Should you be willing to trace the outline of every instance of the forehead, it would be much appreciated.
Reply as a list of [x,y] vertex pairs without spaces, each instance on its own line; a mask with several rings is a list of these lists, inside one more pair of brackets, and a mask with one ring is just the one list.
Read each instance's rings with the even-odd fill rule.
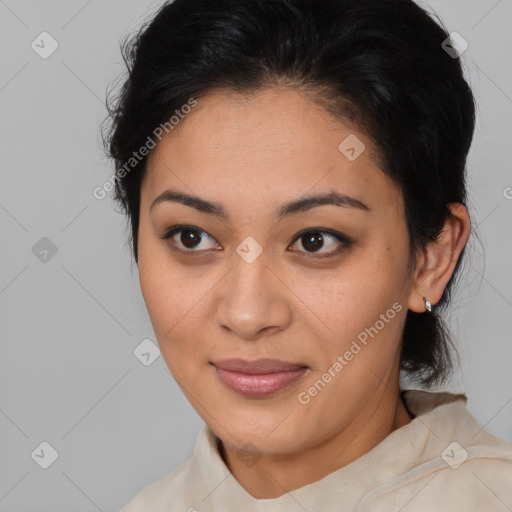
[[365,140],[366,149],[364,158],[377,162],[377,148],[370,139],[361,132],[356,124],[345,118],[336,118],[315,102],[313,96],[303,91],[281,86],[255,92],[245,93],[216,89],[198,101],[198,104],[190,114],[185,116],[167,138],[180,140],[194,138],[197,145],[208,146],[208,150],[221,152],[228,147],[232,158],[236,152],[289,151],[293,150],[303,152],[309,148],[316,148],[320,156],[323,149],[332,144],[337,148],[341,135],[353,134]]
[[225,91],[216,91],[199,100],[197,106],[181,120],[177,128],[165,136],[149,156],[144,185],[150,195],[156,195],[166,186],[182,185],[201,195],[207,195],[214,189],[222,194],[236,191],[257,200],[272,197],[295,197],[306,194],[314,188],[321,190],[336,189],[344,193],[367,198],[367,202],[386,203],[393,199],[399,190],[378,166],[377,149],[372,140],[349,121],[336,119],[304,93],[287,88],[274,88],[249,95]]

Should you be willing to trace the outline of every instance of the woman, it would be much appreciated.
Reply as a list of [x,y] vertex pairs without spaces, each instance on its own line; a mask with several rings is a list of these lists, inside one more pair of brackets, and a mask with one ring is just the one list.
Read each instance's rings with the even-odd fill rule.
[[[450,333],[442,319],[471,229],[466,204],[465,167],[475,125],[475,101],[462,71],[455,39],[411,0],[217,0],[177,0],[168,4],[124,47],[129,74],[111,114],[113,120],[106,142],[116,167],[115,193],[130,221],[133,256],[138,265],[142,292],[164,359],[183,392],[204,421],[192,458],[139,493],[122,512],[178,510],[200,511],[505,510],[512,507],[512,446],[486,432],[466,409],[467,396],[427,391],[448,380],[452,366]],[[401,389],[401,369],[426,391]]]

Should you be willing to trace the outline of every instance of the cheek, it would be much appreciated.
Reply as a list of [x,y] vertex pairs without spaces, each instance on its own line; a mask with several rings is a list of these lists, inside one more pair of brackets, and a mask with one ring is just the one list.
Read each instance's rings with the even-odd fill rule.
[[305,303],[305,312],[316,322],[318,329],[323,330],[324,334],[339,335],[346,335],[352,332],[354,328],[385,311],[393,303],[387,304],[394,295],[393,280],[390,275],[391,269],[366,265],[365,256],[355,258],[352,263],[343,267],[336,272],[320,272],[305,279],[295,275],[294,294]]
[[156,338],[164,360],[175,380],[188,387],[195,357],[199,351],[194,339],[198,336],[190,327],[190,322],[195,310],[188,305],[189,301],[182,289],[181,282],[176,274],[169,269],[161,269],[148,266],[150,262],[146,261],[140,268],[140,275],[141,287],[144,299]]
[[140,280],[143,297],[156,334],[160,343],[164,343],[167,339],[170,339],[182,330],[194,315],[194,305],[201,299],[196,287],[195,291],[192,283],[188,282],[178,273],[170,267],[162,269],[152,267],[151,269],[140,269]]
[[[295,278],[294,292],[305,304],[297,303],[303,312],[303,321],[309,324],[309,330],[315,333],[317,339],[322,340],[320,349],[323,354],[324,364],[334,361],[338,355],[349,349],[354,340],[363,348],[356,358],[361,361],[379,356],[392,358],[399,343],[403,317],[406,311],[404,300],[404,292],[397,283],[401,282],[403,272],[399,269],[402,263],[395,260],[398,256],[387,251],[386,246],[382,245],[382,250],[365,250],[334,272],[324,273],[319,272],[307,279]],[[370,345],[377,346],[376,351]]]
[[168,253],[159,249],[159,247],[143,246],[139,253],[139,275],[141,289],[151,322],[163,357],[174,376],[181,381],[187,381],[189,373],[203,351],[200,345],[203,338],[201,330],[206,312],[207,303],[204,299],[208,291],[214,284],[210,279],[206,279],[202,271],[186,271],[179,265],[171,260]]
[[139,257],[138,266],[141,291],[153,326],[160,343],[164,340],[165,336],[172,333],[173,328],[186,313],[186,288],[176,265],[171,264],[169,256],[161,247],[162,243],[158,240],[149,240],[143,233],[139,241]]

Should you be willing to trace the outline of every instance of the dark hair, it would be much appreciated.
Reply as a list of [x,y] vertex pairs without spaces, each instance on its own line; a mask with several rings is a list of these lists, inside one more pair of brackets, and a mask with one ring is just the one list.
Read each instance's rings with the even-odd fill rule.
[[[448,213],[447,204],[454,202],[466,204],[465,167],[475,125],[475,102],[458,58],[450,56],[441,45],[449,36],[442,23],[410,0],[183,0],[166,4],[134,34],[122,42],[122,54],[129,73],[109,112],[109,130],[103,138],[108,155],[114,159],[116,168],[114,197],[129,216],[133,257],[138,264],[137,248],[141,184],[147,158],[142,158],[127,173],[126,164],[137,150],[146,144],[149,136],[193,97],[196,101],[216,88],[248,94],[279,84],[306,91],[321,105],[340,119],[350,119],[377,144],[382,169],[403,191],[409,237],[412,271],[415,255],[438,236]],[[450,293],[465,251],[465,246],[440,300],[429,314],[408,311],[403,335],[400,367],[415,381],[427,387],[445,382],[453,368],[449,346],[454,348],[448,328],[440,314],[451,299]]]

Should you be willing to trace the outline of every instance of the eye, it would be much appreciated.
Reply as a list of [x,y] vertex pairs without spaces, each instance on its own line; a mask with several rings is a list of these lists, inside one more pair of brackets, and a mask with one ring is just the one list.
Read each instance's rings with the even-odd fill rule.
[[[179,251],[185,254],[189,255],[206,250],[212,249],[216,249],[215,245],[216,243],[212,237],[204,231],[194,226],[173,226],[164,233],[165,234],[159,238],[170,241],[175,247],[173,250]],[[208,247],[208,243],[213,244],[213,246]]]
[[[298,252],[305,252],[307,257],[318,257],[320,258],[333,256],[338,254],[352,245],[352,241],[347,237],[338,232],[321,228],[308,228],[307,230],[303,230],[295,236],[293,244],[289,246],[291,247],[299,241],[306,250]],[[327,251],[319,252],[326,247]],[[320,254],[320,256],[316,256],[316,254]]]
[[[289,247],[291,247],[300,241],[302,246],[306,249],[305,251],[299,250],[296,252],[303,252],[307,257],[316,258],[321,258],[335,256],[352,245],[352,241],[349,238],[338,232],[322,228],[309,228],[298,233]],[[208,233],[198,227],[185,225],[178,225],[168,229],[160,238],[170,242],[171,249],[182,253],[186,255],[199,255],[198,253],[211,250],[219,250],[220,246]]]

